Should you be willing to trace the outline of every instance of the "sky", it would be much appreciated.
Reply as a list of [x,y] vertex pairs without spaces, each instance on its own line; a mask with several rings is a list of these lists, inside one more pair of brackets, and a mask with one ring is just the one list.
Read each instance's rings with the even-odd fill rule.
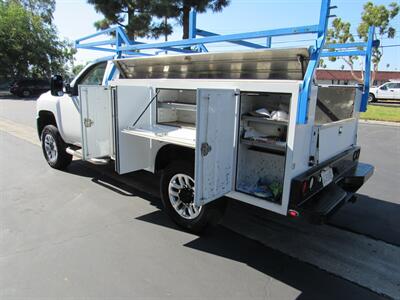
[[[310,25],[318,23],[320,4],[320,0],[231,0],[231,4],[219,13],[209,12],[197,15],[197,28],[203,29],[221,34],[226,34],[273,29],[286,27]],[[95,12],[94,6],[90,5],[84,0],[56,0],[56,10],[54,14],[54,21],[60,36],[72,40],[97,32],[92,23],[102,18],[102,15]],[[332,12],[352,24],[351,31],[355,35],[363,5],[367,0],[332,0],[331,4],[339,7]],[[400,70],[400,46],[385,47],[383,57],[379,67],[380,70]],[[300,46],[309,46],[313,35],[303,35],[288,38],[286,37],[273,39],[273,47]],[[109,55],[108,53],[82,49],[78,49],[75,63],[85,63],[97,58]],[[400,16],[396,16],[392,23],[398,33],[394,39],[385,38],[381,42],[382,46],[400,45]],[[231,44],[223,43],[207,46],[212,51],[223,51],[245,49]],[[172,21],[174,25],[174,32],[168,40],[181,40],[182,30],[176,21]],[[374,3],[387,5],[394,0],[375,0]],[[340,68],[342,62],[328,64],[328,68]],[[140,39],[140,41],[155,42],[154,38],[150,40]],[[263,40],[251,40],[255,42],[263,43]]]

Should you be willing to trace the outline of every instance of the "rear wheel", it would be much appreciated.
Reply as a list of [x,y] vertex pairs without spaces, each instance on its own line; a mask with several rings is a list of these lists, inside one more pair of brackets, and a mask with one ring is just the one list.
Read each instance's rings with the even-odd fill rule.
[[204,231],[207,227],[218,224],[225,210],[225,199],[220,199],[203,206],[197,206],[194,202],[194,191],[195,187],[194,176],[194,169],[192,163],[181,161],[176,161],[167,166],[163,171],[161,178],[161,197],[166,213],[171,217],[174,222],[188,231],[198,233]]
[[64,169],[70,164],[72,160],[72,156],[65,151],[67,147],[60,134],[57,128],[53,125],[48,125],[44,127],[41,136],[42,148],[44,156],[47,162],[52,168],[59,169]]

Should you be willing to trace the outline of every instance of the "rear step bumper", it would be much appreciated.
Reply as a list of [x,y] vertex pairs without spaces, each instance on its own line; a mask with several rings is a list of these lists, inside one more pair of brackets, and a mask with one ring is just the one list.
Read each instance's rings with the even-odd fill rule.
[[[341,206],[347,202],[356,200],[355,193],[372,175],[375,168],[371,165],[359,162],[350,158],[354,157],[354,152],[358,150],[356,149],[343,155],[335,160],[329,163],[335,174],[335,178],[330,184],[325,187],[321,187],[314,193],[301,195],[301,188],[303,183],[315,175],[318,171],[313,170],[313,174],[304,174],[294,179],[292,183],[292,194],[290,209],[297,211],[302,216],[314,223],[325,223],[329,217],[333,215]],[[344,167],[347,163],[350,169]]]
[[319,193],[315,195],[301,206],[302,215],[306,217],[313,223],[321,224],[326,222],[328,218],[334,214],[342,205],[349,201],[356,201],[355,193],[372,175],[375,168],[371,165],[362,163],[358,163],[357,167],[346,175],[340,181],[329,185]]

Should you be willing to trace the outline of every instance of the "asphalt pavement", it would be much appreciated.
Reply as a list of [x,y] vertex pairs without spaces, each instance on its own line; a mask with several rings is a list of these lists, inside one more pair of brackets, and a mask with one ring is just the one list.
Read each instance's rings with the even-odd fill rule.
[[[64,173],[48,167],[42,156],[41,150],[34,141],[34,101],[0,99],[0,125],[1,163],[0,176],[0,299],[31,298],[73,298],[132,299],[136,298],[175,299],[337,299],[350,297],[354,299],[377,299],[384,297],[400,298],[400,284],[396,275],[390,276],[400,265],[399,247],[400,243],[399,153],[400,127],[361,124],[359,134],[362,153],[361,160],[376,165],[375,174],[360,191],[358,203],[344,206],[331,221],[330,225],[307,227],[302,224],[282,224],[282,219],[277,220],[262,211],[234,202],[221,225],[202,237],[182,232],[162,213],[158,193],[158,179],[145,171],[116,177],[111,166],[95,166],[76,160]],[[287,236],[297,242],[291,246],[279,240]],[[339,253],[349,253],[364,260],[347,259]],[[386,273],[389,278],[387,284],[378,277]],[[241,220],[244,215],[237,216],[237,211],[243,211],[247,216]],[[349,243],[342,247],[332,241]],[[303,243],[298,240],[302,232],[304,237]],[[333,249],[321,248],[328,243]],[[372,247],[370,253],[361,249]],[[319,257],[319,261],[313,260],[313,256]]]

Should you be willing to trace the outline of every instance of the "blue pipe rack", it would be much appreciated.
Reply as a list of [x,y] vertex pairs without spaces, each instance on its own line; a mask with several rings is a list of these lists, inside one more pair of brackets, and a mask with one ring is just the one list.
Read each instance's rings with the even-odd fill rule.
[[[360,111],[366,111],[368,102],[368,97],[370,85],[370,77],[372,48],[379,46],[379,41],[374,41],[374,27],[369,27],[368,38],[367,42],[363,42],[340,44],[325,44],[326,35],[329,19],[331,16],[331,10],[337,8],[336,6],[331,6],[331,0],[322,0],[321,3],[319,23],[312,25],[234,34],[221,35],[196,28],[196,13],[193,9],[190,13],[189,24],[189,38],[184,40],[152,43],[146,43],[130,40],[121,26],[114,27],[80,38],[75,41],[75,47],[78,49],[85,49],[109,52],[114,53],[114,58],[141,56],[152,56],[164,51],[182,53],[189,53],[208,52],[206,44],[223,42],[227,42],[254,49],[264,49],[271,48],[273,38],[276,37],[309,34],[316,34],[315,44],[309,48],[310,56],[310,60],[305,73],[299,99],[297,119],[298,124],[307,124],[307,114],[310,91],[316,68],[317,68],[321,57],[342,56],[361,56],[365,57],[364,67],[364,81],[362,98]],[[256,44],[246,41],[258,38],[266,38],[265,45]],[[89,40],[99,36],[106,36],[108,39],[92,42],[86,42]],[[149,53],[139,52],[142,50],[153,50],[155,53]],[[111,79],[115,70],[115,66],[110,75],[109,79]],[[103,46],[111,46],[111,48],[106,48]],[[110,35],[113,36],[110,40]]]

